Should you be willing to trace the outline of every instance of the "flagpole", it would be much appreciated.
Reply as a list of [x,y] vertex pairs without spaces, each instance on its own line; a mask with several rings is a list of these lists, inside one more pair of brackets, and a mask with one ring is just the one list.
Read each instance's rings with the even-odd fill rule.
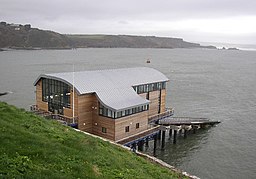
[[73,102],[72,100],[73,107],[72,105],[73,113],[73,125],[75,123],[74,118],[75,114],[74,116],[74,97],[75,93],[74,88],[74,65],[73,63],[73,68],[72,79],[73,87],[72,85],[73,89],[72,88],[73,92],[73,96],[72,94],[73,100],[72,98]]

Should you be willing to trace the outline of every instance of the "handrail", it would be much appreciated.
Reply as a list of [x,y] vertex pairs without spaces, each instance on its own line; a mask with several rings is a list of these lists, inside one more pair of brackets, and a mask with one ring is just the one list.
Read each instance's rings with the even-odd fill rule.
[[68,117],[63,115],[57,114],[51,114],[52,119],[54,119],[64,121],[68,123],[69,124],[73,123],[73,119],[74,119],[74,123],[78,123],[78,116],[73,117],[75,118],[71,117]]
[[36,114],[44,117],[48,117],[52,119],[63,121],[67,123],[68,124],[72,124],[74,120],[75,125],[76,124],[78,123],[78,116],[73,117],[75,118],[66,116],[59,114],[54,114],[48,111],[40,110],[37,105],[31,105],[30,108],[31,112],[35,113]]
[[160,119],[162,119],[166,117],[172,116],[174,113],[174,109],[170,107],[166,108],[166,111],[162,113],[158,114],[155,115],[148,118],[149,123],[154,122]]

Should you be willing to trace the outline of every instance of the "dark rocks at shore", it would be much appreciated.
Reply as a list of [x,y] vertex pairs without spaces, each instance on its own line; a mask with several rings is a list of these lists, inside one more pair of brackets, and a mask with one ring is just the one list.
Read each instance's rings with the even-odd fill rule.
[[234,48],[229,48],[226,50],[238,50],[240,49],[236,48],[232,47]]

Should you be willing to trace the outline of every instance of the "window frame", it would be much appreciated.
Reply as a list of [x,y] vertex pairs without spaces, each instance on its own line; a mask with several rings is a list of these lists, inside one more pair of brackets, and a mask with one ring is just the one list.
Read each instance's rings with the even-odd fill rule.
[[102,133],[106,133],[105,134],[107,133],[107,128],[106,127],[102,127]]
[[129,126],[126,126],[125,129],[125,133],[127,133],[131,130],[129,130]]

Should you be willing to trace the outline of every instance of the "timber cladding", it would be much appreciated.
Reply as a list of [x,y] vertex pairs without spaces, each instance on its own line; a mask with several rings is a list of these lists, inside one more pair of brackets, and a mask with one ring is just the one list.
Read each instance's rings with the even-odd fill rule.
[[42,98],[42,80],[40,80],[36,85],[36,103],[39,109],[41,110],[48,111],[48,103],[43,101]]
[[97,100],[95,94],[84,94],[86,95],[82,95],[78,96],[78,103],[77,101],[78,107],[78,119],[79,117],[78,124],[78,128],[81,130],[92,133],[93,129],[92,130],[93,120],[93,113],[96,109],[97,111],[97,105],[95,105],[95,104]]
[[[115,140],[118,140],[140,132],[146,130],[148,126],[148,111],[145,111],[143,112],[129,116],[117,119],[115,119]],[[125,130],[127,126],[129,126],[129,130],[128,132]],[[136,124],[139,123],[139,128],[136,128]]]
[[161,113],[165,112],[166,108],[166,89],[162,89],[161,92],[161,108],[160,113]]
[[159,99],[160,95],[160,91],[153,91],[149,93],[149,98],[150,102],[149,109],[149,116],[151,116],[159,113],[159,101],[160,103]]
[[[70,108],[64,108],[64,116],[71,117],[73,117],[73,92],[71,89],[70,100]],[[74,112],[74,116],[78,116],[78,107],[77,109],[78,103],[78,97],[77,93],[75,93],[74,98],[74,110],[75,108]]]
[[[148,93],[149,100],[148,98],[149,102],[150,100],[149,109],[149,113],[148,111],[149,116],[153,116],[159,113],[161,113],[165,112],[165,110],[166,104],[165,106],[166,100],[166,89],[161,89],[163,90],[153,91]],[[145,99],[147,98],[147,93],[141,93],[143,94],[138,94]]]
[[[96,115],[93,119],[93,126],[92,133],[99,136],[109,139],[114,141],[115,139],[115,119],[105,117]],[[104,133],[102,128],[105,128],[106,130],[106,132]]]

